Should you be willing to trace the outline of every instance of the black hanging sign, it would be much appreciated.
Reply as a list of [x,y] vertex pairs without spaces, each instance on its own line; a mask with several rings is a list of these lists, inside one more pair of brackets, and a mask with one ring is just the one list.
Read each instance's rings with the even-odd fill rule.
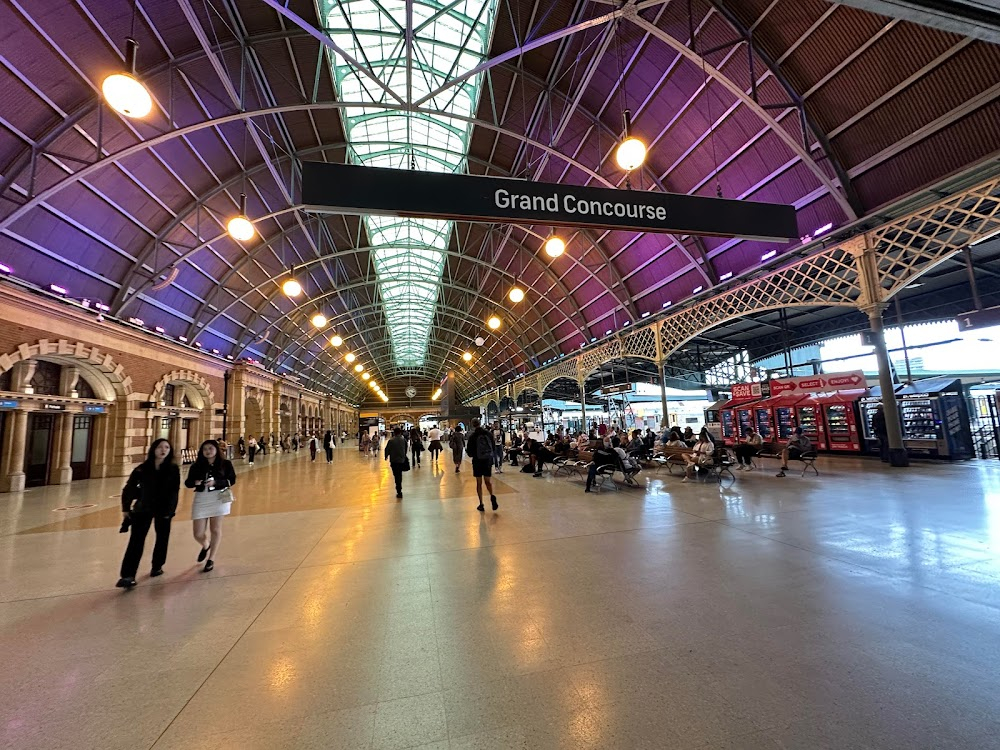
[[365,214],[510,223],[518,223],[660,233],[691,234],[779,241],[796,240],[800,237],[794,206],[666,193],[561,185],[503,178],[368,167],[354,165],[307,162],[302,167],[302,202],[309,211],[348,214]]

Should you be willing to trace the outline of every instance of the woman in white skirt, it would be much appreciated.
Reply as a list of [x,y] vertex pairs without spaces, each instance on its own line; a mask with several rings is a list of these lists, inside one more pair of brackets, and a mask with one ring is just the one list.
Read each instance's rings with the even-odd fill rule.
[[231,488],[237,480],[232,463],[221,455],[218,444],[215,440],[206,440],[200,447],[196,461],[191,466],[184,485],[195,490],[192,506],[193,534],[201,547],[197,560],[201,562],[208,558],[202,572],[210,572],[214,567],[214,558],[222,540],[222,518],[229,514],[233,498]]

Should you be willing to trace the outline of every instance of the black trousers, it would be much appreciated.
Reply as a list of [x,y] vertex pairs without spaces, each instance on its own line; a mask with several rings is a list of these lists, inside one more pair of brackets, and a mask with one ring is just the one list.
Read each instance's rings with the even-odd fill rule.
[[412,457],[411,461],[412,465],[420,465],[420,456],[423,451],[422,447],[415,444],[411,444],[411,453]]
[[328,463],[332,462],[333,454],[333,449],[332,445],[325,448],[326,455],[326,459]]
[[749,466],[753,457],[757,455],[758,449],[753,446],[745,444],[739,444],[734,447],[734,452],[740,465],[745,465]]
[[120,578],[134,578],[138,569],[143,553],[145,540],[151,525],[154,525],[156,537],[152,557],[152,570],[160,569],[166,563],[171,524],[171,518],[155,517],[149,514],[132,512],[131,516],[132,520],[128,545],[122,563],[120,571]]
[[395,482],[395,486],[397,494],[402,494],[402,479],[404,463],[400,463],[390,462],[390,466],[392,471]]

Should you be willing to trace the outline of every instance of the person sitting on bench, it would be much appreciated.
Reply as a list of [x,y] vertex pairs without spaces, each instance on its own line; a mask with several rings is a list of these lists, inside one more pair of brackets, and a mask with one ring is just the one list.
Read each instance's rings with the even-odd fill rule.
[[763,443],[761,436],[757,433],[753,427],[748,427],[746,436],[734,449],[738,464],[737,469],[742,470],[751,468],[753,457],[757,455],[761,448]]
[[708,432],[703,429],[698,438],[698,441],[690,453],[684,453],[682,457],[686,460],[685,475],[681,482],[687,482],[689,478],[693,478],[698,468],[711,466],[714,462],[714,456],[715,446],[709,437]]
[[798,459],[805,453],[812,450],[812,445],[810,440],[804,435],[801,427],[796,427],[792,437],[788,442],[781,454],[782,464],[777,477],[784,477],[785,473],[788,469],[788,461]]
[[610,438],[606,437],[602,442],[592,453],[592,461],[589,467],[586,485],[585,492],[589,493],[595,481],[598,468],[605,465],[612,464],[617,464],[617,456],[615,451],[613,450]]
[[552,463],[556,457],[554,453],[537,440],[529,440],[530,445],[527,449],[534,469],[533,473],[533,477],[541,477],[545,463]]

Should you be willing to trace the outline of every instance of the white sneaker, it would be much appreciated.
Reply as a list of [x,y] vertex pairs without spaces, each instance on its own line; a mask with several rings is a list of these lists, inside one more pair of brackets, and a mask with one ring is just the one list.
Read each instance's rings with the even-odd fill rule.
[[685,476],[682,480],[682,483],[686,483],[690,480],[687,479],[689,478]]

